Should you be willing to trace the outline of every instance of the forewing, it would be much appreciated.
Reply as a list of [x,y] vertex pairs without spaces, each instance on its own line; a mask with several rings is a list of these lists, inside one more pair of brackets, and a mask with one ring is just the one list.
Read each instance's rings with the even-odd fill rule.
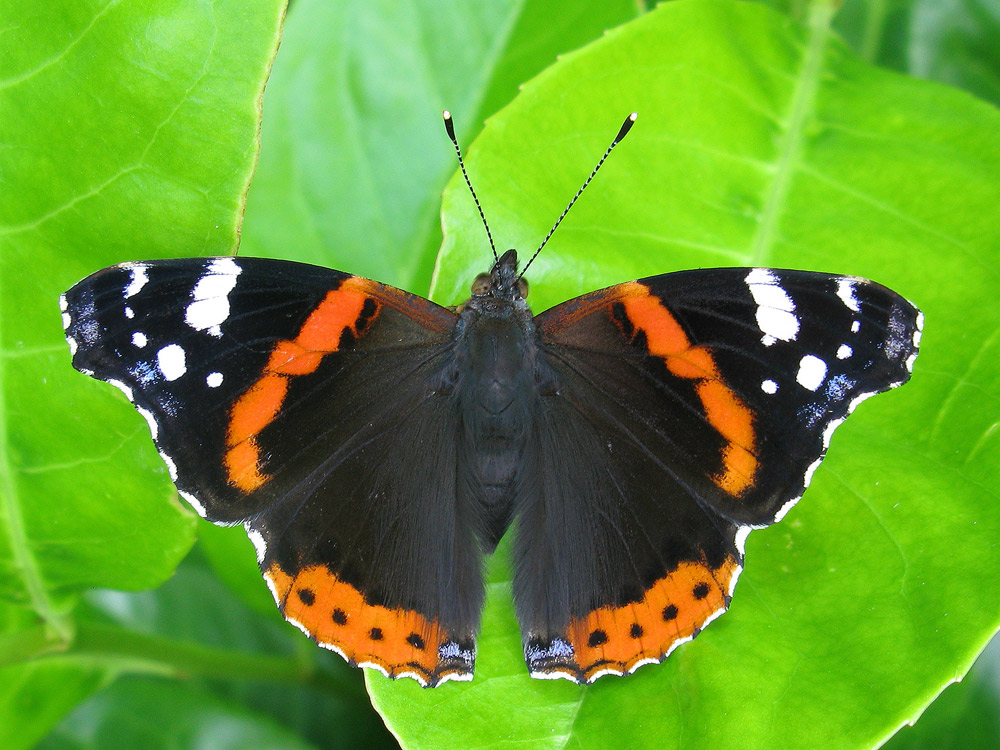
[[482,595],[481,554],[472,535],[455,533],[462,521],[454,483],[457,425],[447,381],[456,316],[448,310],[394,288],[332,270],[297,263],[249,258],[214,258],[129,263],[100,271],[73,287],[60,301],[75,368],[122,389],[149,423],[153,438],[182,496],[203,516],[220,525],[243,523],[257,548],[260,565],[284,614],[315,639],[352,661],[377,667],[392,676],[411,675],[424,684],[471,677],[474,634]]
[[815,273],[761,269],[714,269],[664,275],[613,287],[567,302],[537,317],[545,380],[536,431],[538,492],[526,492],[518,516],[516,596],[525,637],[526,656],[533,674],[591,681],[606,673],[620,674],[661,659],[726,609],[742,564],[742,547],[748,530],[778,521],[803,492],[829,444],[831,434],[861,400],[907,381],[916,355],[921,323],[920,312],[894,292],[866,280]]

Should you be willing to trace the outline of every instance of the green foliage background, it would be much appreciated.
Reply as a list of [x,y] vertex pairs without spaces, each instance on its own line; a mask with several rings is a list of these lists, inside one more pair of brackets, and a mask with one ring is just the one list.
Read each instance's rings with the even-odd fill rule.
[[[0,746],[60,748],[451,746],[605,747],[612,741],[642,747],[873,747],[913,720],[947,683],[962,676],[1000,624],[998,481],[1000,236],[1000,10],[994,0],[819,0],[674,0],[652,9],[624,0],[378,1],[295,0],[286,18],[281,0],[53,0],[0,7],[0,297]],[[55,298],[96,268],[129,259],[232,253],[260,255],[323,263],[456,303],[488,261],[484,237],[439,122],[443,107],[454,112],[472,175],[501,246],[534,248],[629,111],[639,110],[639,122],[531,270],[534,310],[607,284],[684,267],[759,264],[835,271],[877,278],[914,300],[928,315],[924,348],[909,386],[865,404],[838,434],[806,498],[783,523],[749,538],[747,567],[730,613],[662,665],[583,688],[527,679],[510,604],[506,556],[495,556],[475,682],[430,691],[361,674],[316,648],[277,616],[243,533],[198,522],[178,503],[142,421],[116,391],[71,371]],[[948,689],[917,724],[890,740],[890,747],[994,747],[1000,737],[997,656],[988,650],[966,684]]]

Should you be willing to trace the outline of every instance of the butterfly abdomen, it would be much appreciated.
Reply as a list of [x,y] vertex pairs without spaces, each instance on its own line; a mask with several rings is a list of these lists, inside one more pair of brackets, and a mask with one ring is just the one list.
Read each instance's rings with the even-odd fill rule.
[[510,300],[485,297],[471,300],[463,311],[456,341],[457,384],[462,424],[460,469],[470,492],[481,512],[483,542],[492,550],[510,523],[514,501],[520,483],[527,438],[530,428],[537,391],[534,368],[537,351],[534,327],[531,314],[523,300]]

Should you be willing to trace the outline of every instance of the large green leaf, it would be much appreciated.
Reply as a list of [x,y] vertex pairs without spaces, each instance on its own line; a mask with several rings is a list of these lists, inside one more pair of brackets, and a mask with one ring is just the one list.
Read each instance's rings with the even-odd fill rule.
[[[587,290],[648,274],[711,265],[766,265],[842,272],[876,278],[920,304],[927,316],[924,347],[911,384],[865,404],[839,432],[805,499],[780,526],[750,535],[746,568],[730,613],[658,667],[648,667],[623,681],[608,678],[588,687],[532,681],[526,675],[509,600],[506,564],[496,560],[474,682],[427,691],[369,676],[375,704],[407,747],[496,745],[600,747],[869,747],[915,717],[948,681],[962,674],[1000,623],[1000,585],[986,572],[1000,566],[996,419],[1000,381],[998,370],[1000,205],[1000,113],[964,94],[863,64],[830,30],[831,5],[816,1],[802,27],[759,5],[715,0],[676,0],[564,59],[526,86],[514,103],[492,118],[470,151],[469,168],[501,246],[532,250],[630,110],[640,111],[639,121],[532,269],[532,300],[537,311]],[[474,274],[488,264],[482,227],[462,182],[456,176],[444,196],[445,238],[434,295],[445,304],[462,299]]]
[[193,0],[129,3],[114,0],[4,4],[0,10],[4,54],[0,58],[0,170],[4,187],[0,210],[0,596],[11,606],[0,637],[5,713],[0,719],[0,746],[28,747],[76,703],[118,670],[100,659],[24,660],[72,646],[79,634],[72,609],[79,589],[98,584],[133,589],[156,585],[167,577],[193,542],[193,518],[177,502],[145,428],[119,393],[73,372],[60,325],[57,297],[71,284],[104,265],[141,257],[231,252],[235,248],[244,196],[256,155],[260,96],[276,46],[283,3],[278,0]]
[[0,573],[0,595],[27,604],[66,634],[60,597],[85,586],[145,587],[164,579],[192,542],[192,517],[172,501],[166,474],[143,426],[117,392],[72,372],[59,323],[57,296],[79,278],[103,266],[126,259],[232,251],[237,239],[243,198],[255,159],[258,102],[276,45],[282,4],[277,0],[251,2],[188,0],[138,4],[116,2],[7,4],[0,13],[5,42],[0,96],[4,199],[0,204]]
[[425,293],[434,257],[440,244],[439,212],[440,192],[456,164],[440,119],[441,109],[453,110],[462,136],[478,132],[482,119],[514,96],[518,85],[554,60],[557,54],[596,38],[604,30],[636,15],[634,0],[580,3],[563,0],[504,0],[482,3],[459,0],[419,0],[415,2],[298,0],[290,11],[280,57],[268,89],[261,161],[249,198],[241,253],[323,263]]
[[[298,630],[288,627],[275,612],[273,605],[266,614],[252,612],[218,580],[197,552],[183,560],[174,577],[156,590],[139,592],[90,591],[75,615],[81,635],[68,654],[51,658],[115,666],[118,671],[137,676],[182,677],[195,691],[166,692],[154,711],[185,713],[192,695],[211,695],[217,702],[211,716],[240,724],[248,711],[268,719],[268,725],[278,725],[318,747],[391,747],[391,738],[368,702],[360,673],[302,638]],[[100,693],[62,722],[56,735],[79,735],[80,725],[92,726],[95,714],[108,715],[113,725],[135,707],[129,691],[116,688]],[[164,741],[174,730],[163,727]]]
[[996,679],[1000,671],[1000,640],[994,638],[963,682],[948,687],[927,710],[914,727],[905,727],[884,746],[888,750],[995,750],[1000,744],[1000,718],[996,709],[1000,704],[1000,682]]

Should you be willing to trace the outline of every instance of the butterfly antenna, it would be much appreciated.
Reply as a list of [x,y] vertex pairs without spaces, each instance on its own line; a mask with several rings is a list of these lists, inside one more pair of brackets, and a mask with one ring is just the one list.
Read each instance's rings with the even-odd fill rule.
[[544,247],[569,211],[593,179],[614,148],[627,134],[637,118],[637,112],[632,112],[625,120],[619,131],[590,174],[568,204],[549,231],[535,252],[524,266],[518,278],[522,277],[528,268]]
[[494,257],[495,264],[499,259],[493,239],[481,205],[467,173],[462,154],[455,132],[452,117],[450,112],[445,109],[442,113],[447,133],[454,145],[462,174],[471,193],[484,225]]

